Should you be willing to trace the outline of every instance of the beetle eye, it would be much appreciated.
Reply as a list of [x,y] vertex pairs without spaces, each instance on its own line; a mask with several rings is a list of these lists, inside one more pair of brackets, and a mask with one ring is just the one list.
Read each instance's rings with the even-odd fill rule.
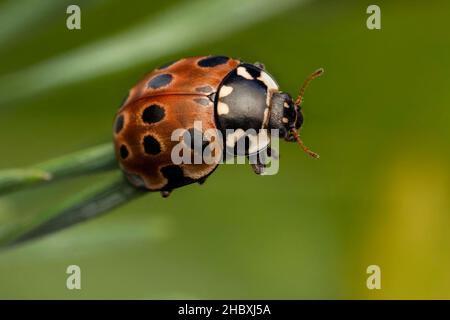
[[302,126],[303,122],[303,117],[302,113],[300,109],[298,109],[297,112],[297,117],[295,125],[296,128],[298,129]]

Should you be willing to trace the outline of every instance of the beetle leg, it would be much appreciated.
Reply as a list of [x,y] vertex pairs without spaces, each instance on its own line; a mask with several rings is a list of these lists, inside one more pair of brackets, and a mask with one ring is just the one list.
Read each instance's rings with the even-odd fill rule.
[[263,70],[265,70],[265,65],[259,62],[255,62],[254,65],[259,68]]
[[272,149],[269,145],[267,148],[267,155],[272,158],[276,160],[280,159],[279,158],[279,155],[277,151],[274,149]]
[[260,153],[256,154],[253,154],[249,156],[248,157],[249,161],[254,172],[259,175],[263,174],[265,170],[266,166],[266,164],[261,161],[261,157]]

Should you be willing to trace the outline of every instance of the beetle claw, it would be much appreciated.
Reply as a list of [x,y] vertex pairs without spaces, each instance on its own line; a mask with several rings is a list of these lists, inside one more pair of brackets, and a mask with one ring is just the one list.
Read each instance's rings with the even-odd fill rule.
[[265,169],[265,165],[261,164],[251,164],[253,171],[258,175],[260,175],[264,173]]
[[169,190],[162,190],[164,191],[160,191],[160,193],[163,198],[167,198],[171,193],[173,191]]

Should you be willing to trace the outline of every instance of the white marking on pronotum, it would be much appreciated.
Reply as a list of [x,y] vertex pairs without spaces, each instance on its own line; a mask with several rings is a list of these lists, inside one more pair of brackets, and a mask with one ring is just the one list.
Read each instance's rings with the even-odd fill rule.
[[229,106],[226,104],[222,102],[218,102],[217,109],[218,115],[224,115],[229,113]]
[[224,85],[220,90],[219,96],[220,98],[228,96],[233,91],[233,87],[227,86]]
[[270,77],[267,73],[263,72],[261,72],[261,74],[257,79],[261,81],[266,85],[269,90],[278,90],[278,88],[279,88],[277,84],[273,79],[274,78]]
[[264,83],[265,84],[267,88],[266,101],[266,105],[269,106],[270,104],[271,99],[274,92],[278,91],[278,86],[274,80],[266,73],[265,72],[261,72],[261,74],[257,79]]
[[284,102],[284,108],[289,108],[289,104],[286,102]]
[[288,118],[284,117],[282,119],[283,124],[284,123],[288,123]]
[[237,70],[237,74],[240,76],[244,77],[246,79],[250,80],[254,80],[254,78],[250,75],[245,67],[238,67]]
[[263,118],[263,127],[261,128],[265,129],[268,123],[269,117],[269,107],[267,107],[266,109],[265,107]]

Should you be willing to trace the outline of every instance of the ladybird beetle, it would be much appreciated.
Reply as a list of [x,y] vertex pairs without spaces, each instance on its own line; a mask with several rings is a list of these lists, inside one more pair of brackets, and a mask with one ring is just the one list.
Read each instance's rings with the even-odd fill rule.
[[[215,129],[223,133],[226,147],[232,147],[236,141],[233,136],[240,130],[255,129],[278,129],[280,138],[290,141],[297,141],[306,153],[317,159],[317,154],[311,151],[304,145],[297,132],[303,124],[301,106],[304,90],[310,81],[322,73],[324,69],[319,69],[306,79],[296,100],[292,99],[290,95],[280,91],[277,83],[260,63],[251,64],[235,59],[223,56],[202,56],[181,59],[164,65],[148,74],[132,88],[116,115],[114,125],[114,140],[115,152],[121,168],[130,183],[136,187],[160,192],[164,198],[174,189],[194,182],[203,183],[219,164],[193,163],[174,164],[171,158],[171,150],[179,142],[171,140],[172,131],[183,128],[191,134],[195,132],[194,121],[202,121],[202,130]],[[264,163],[251,164],[255,172],[261,174],[264,169]],[[249,151],[252,147],[250,141],[245,149],[250,153],[265,147],[270,151],[270,145],[256,146],[257,150]]]

